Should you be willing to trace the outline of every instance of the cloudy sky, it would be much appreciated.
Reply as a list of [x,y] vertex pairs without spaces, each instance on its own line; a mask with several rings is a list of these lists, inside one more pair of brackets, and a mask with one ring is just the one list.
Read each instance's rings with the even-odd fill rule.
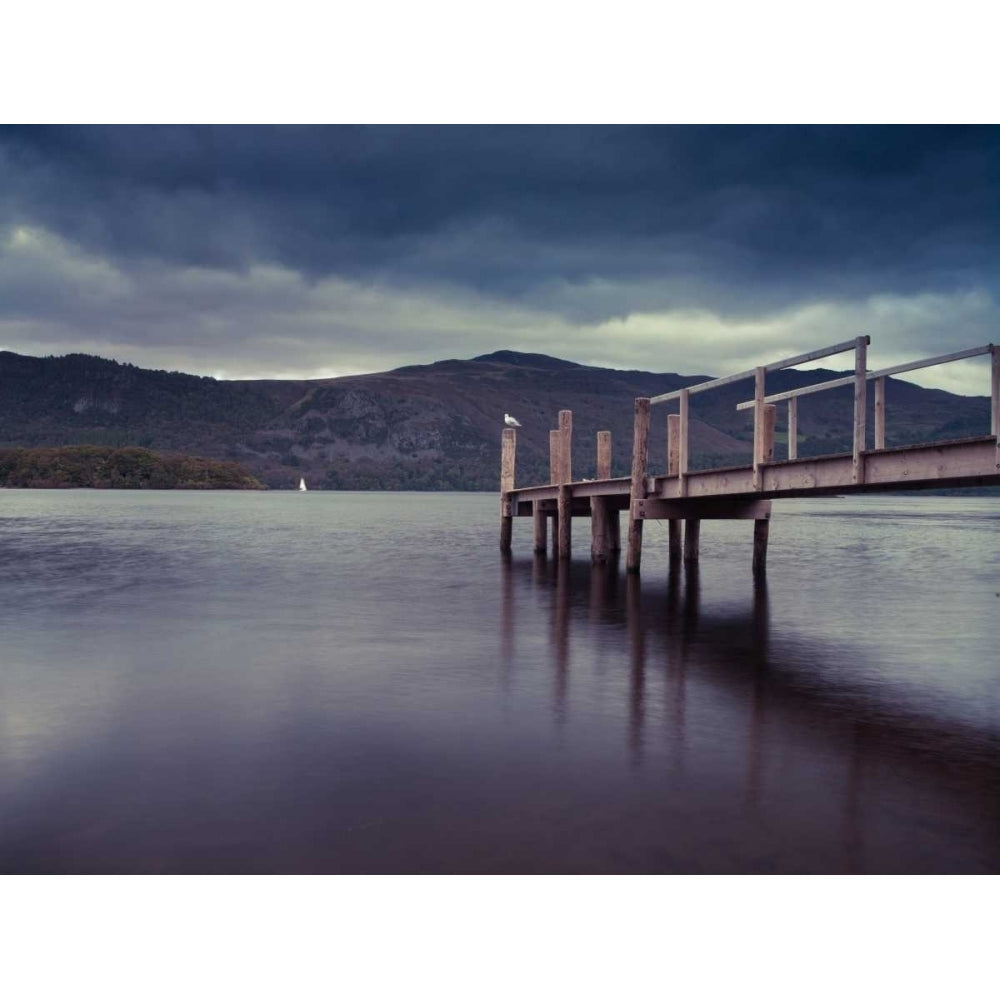
[[[193,127],[13,127],[0,130],[0,348],[37,355],[89,352],[139,365],[227,377],[317,377],[378,370],[511,348],[609,367],[719,375],[868,332],[871,368],[996,341],[1000,335],[1000,129],[984,127],[421,127]],[[914,375],[914,381],[975,394],[989,393],[987,363],[979,359]],[[849,368],[848,355],[824,363]]]

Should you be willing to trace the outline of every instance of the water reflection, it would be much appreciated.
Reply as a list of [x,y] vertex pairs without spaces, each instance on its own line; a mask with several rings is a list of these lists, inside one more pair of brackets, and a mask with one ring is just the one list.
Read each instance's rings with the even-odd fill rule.
[[[1000,748],[996,731],[926,712],[925,702],[910,703],[903,692],[873,692],[842,682],[838,666],[845,649],[835,641],[829,645],[797,635],[792,622],[783,621],[776,638],[767,579],[748,580],[742,605],[705,607],[698,564],[673,567],[662,581],[622,574],[619,564],[591,567],[537,556],[530,563],[513,561],[507,565],[506,596],[526,588],[545,591],[549,607],[550,662],[553,673],[552,719],[557,727],[566,728],[575,705],[568,695],[576,672],[587,669],[589,650],[617,650],[621,690],[627,698],[623,737],[632,769],[650,768],[690,792],[693,783],[719,780],[712,761],[726,752],[705,742],[711,739],[732,747],[740,760],[739,796],[747,824],[810,825],[832,807],[830,828],[840,843],[840,856],[826,870],[865,871],[869,862],[865,843],[873,825],[886,823],[886,803],[892,796],[939,797],[925,820],[932,836],[962,822],[978,823],[986,810],[992,830],[1000,826]],[[816,783],[796,802],[804,781],[797,758],[809,759]],[[899,828],[879,835],[904,845],[909,832],[897,816]],[[516,613],[504,608],[501,628],[519,629]],[[986,850],[999,861],[995,836]],[[697,730],[691,730],[692,709],[700,719]]]

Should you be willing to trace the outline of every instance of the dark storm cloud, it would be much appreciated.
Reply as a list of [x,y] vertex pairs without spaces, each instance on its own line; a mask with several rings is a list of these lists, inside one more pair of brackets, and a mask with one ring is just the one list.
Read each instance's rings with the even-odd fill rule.
[[[995,294],[1000,210],[1000,130],[979,127],[367,128],[142,127],[138,128],[15,128],[0,132],[0,219],[10,225],[36,225],[127,267],[153,262],[237,270],[257,264],[280,264],[314,280],[332,275],[412,286],[455,286],[595,320],[639,308],[706,306],[720,313],[750,313],[809,300],[984,288]],[[573,298],[559,288],[604,281],[606,293]]]

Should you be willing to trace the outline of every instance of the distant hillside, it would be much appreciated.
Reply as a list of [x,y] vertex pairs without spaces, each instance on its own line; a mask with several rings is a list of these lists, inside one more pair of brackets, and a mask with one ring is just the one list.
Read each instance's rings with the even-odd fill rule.
[[[311,488],[376,489],[497,489],[499,466],[499,440],[504,411],[516,415],[523,426],[518,436],[517,481],[540,481],[548,477],[549,433],[561,408],[574,411],[574,475],[594,476],[594,439],[597,430],[613,431],[613,474],[628,475],[634,398],[668,392],[710,377],[594,368],[538,354],[502,351],[468,360],[449,360],[382,373],[323,380],[229,381],[145,369],[85,355],[35,358],[0,351],[0,446],[132,446],[238,461],[270,487],[291,488],[304,475]],[[887,388],[888,444],[988,433],[989,398],[963,397],[889,378]],[[692,399],[692,467],[749,463],[753,415],[734,408],[753,391],[749,381]],[[853,397],[851,387],[802,398],[799,412],[800,456],[850,450]],[[822,381],[842,373],[785,371],[768,376],[768,393]],[[651,472],[666,466],[666,407],[655,409],[651,445]],[[779,411],[779,441],[783,439],[784,411]]]
[[84,445],[52,448],[26,448],[0,449],[0,486],[23,488],[199,489],[262,489],[263,485],[236,463],[199,458],[183,455],[161,455],[142,448],[130,447],[117,449]]

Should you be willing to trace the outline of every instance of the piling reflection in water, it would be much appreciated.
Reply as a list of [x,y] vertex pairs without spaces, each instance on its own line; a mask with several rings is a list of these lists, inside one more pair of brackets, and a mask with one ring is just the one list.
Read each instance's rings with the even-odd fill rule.
[[[621,670],[628,701],[621,734],[632,770],[654,768],[670,780],[655,791],[684,799],[684,823],[709,827],[703,812],[730,812],[732,803],[719,803],[717,790],[698,790],[720,782],[740,807],[752,838],[766,826],[788,831],[788,870],[860,871],[938,869],[933,846],[915,843],[915,822],[932,845],[960,831],[972,855],[942,863],[942,870],[992,870],[1000,861],[1000,845],[994,835],[1000,816],[1000,762],[996,732],[932,715],[903,701],[893,704],[837,680],[841,647],[805,641],[786,630],[781,642],[774,643],[767,576],[747,581],[744,606],[709,612],[702,605],[698,563],[671,566],[664,582],[623,574],[619,563],[589,566],[535,556],[532,561],[507,561],[502,629],[519,629],[513,595],[527,587],[548,602],[553,723],[562,728],[573,722],[573,685],[591,687],[592,655],[574,656],[575,648],[618,651],[607,659]],[[837,855],[808,861],[793,843],[798,827],[807,830],[826,820]],[[722,751],[710,746],[713,737],[739,757],[740,788],[731,787]],[[782,860],[761,865],[735,864],[735,870],[785,870]],[[517,646],[517,638],[502,639],[505,656]],[[990,832],[978,828],[985,810]],[[866,842],[872,834],[878,842],[869,853]]]

